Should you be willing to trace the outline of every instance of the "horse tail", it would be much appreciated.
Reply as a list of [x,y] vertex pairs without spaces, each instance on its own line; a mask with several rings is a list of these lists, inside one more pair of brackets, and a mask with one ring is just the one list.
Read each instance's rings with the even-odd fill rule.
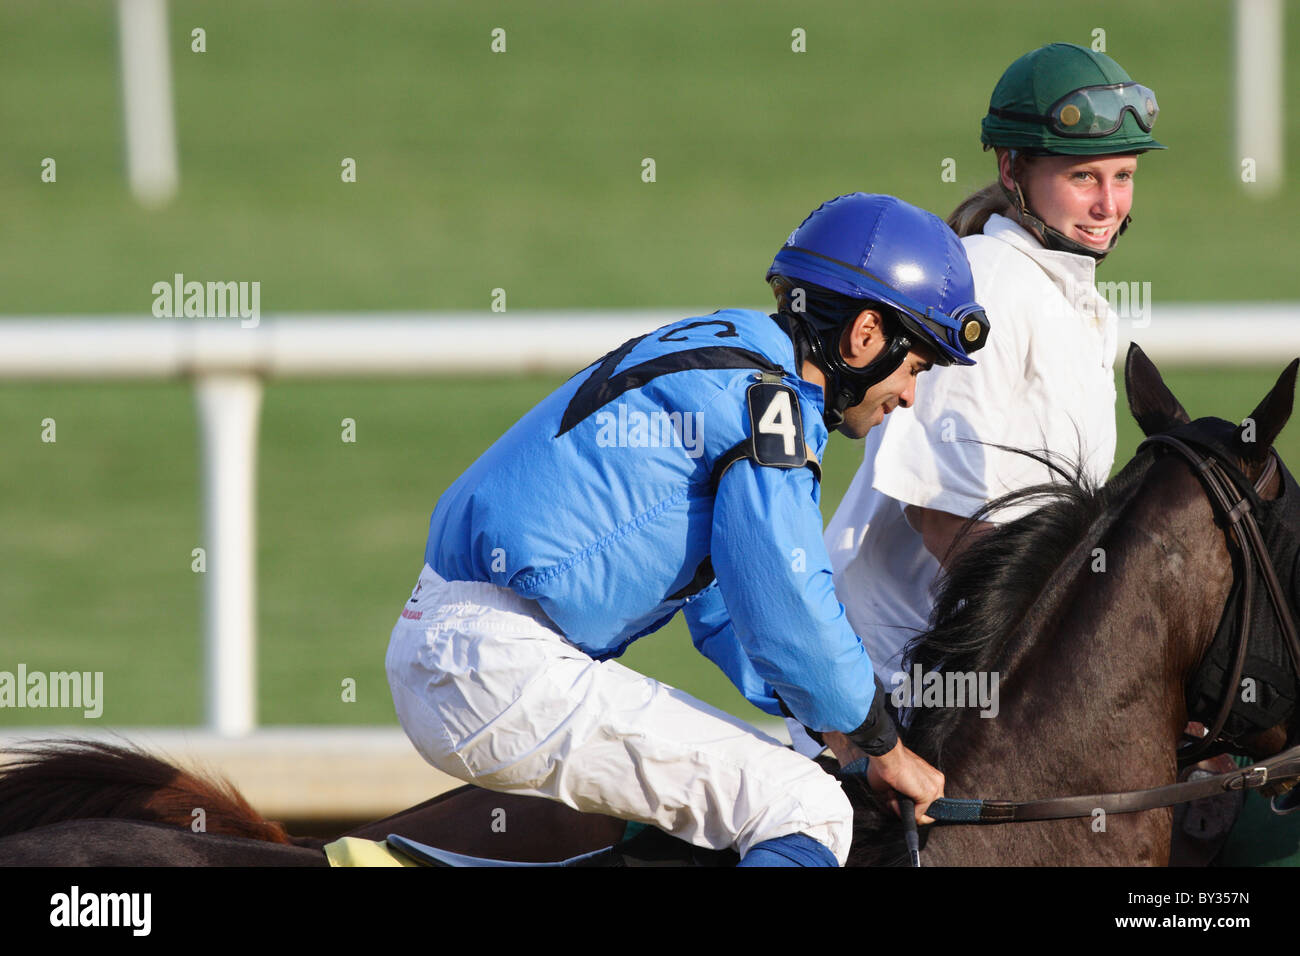
[[0,837],[67,820],[93,818],[118,818],[170,824],[191,828],[201,819],[205,832],[286,844],[293,843],[281,824],[263,819],[227,779],[208,777],[179,768],[132,745],[76,740],[36,740],[0,753]]

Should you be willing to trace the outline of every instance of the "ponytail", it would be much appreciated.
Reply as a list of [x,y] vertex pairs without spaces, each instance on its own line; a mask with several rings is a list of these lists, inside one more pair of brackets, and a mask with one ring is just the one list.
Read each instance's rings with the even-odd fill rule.
[[967,197],[949,216],[946,221],[949,226],[959,237],[980,234],[993,213],[1015,219],[1013,206],[1000,182],[994,181]]

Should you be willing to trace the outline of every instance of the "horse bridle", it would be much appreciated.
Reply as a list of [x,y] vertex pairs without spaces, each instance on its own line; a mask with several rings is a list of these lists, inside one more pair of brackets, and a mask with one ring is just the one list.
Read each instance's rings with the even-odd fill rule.
[[[1196,448],[1168,434],[1157,434],[1146,439],[1138,448],[1157,443],[1172,448],[1191,465],[1230,530],[1239,550],[1242,591],[1239,616],[1234,637],[1236,644],[1232,673],[1213,723],[1201,739],[1180,750],[1179,763],[1187,763],[1196,759],[1217,743],[1234,705],[1235,690],[1240,687],[1247,650],[1252,630],[1253,598],[1258,579],[1262,579],[1296,673],[1300,675],[1300,639],[1286,594],[1282,588],[1249,500],[1217,457],[1200,453]],[[1253,484],[1256,495],[1260,494],[1278,472],[1277,454],[1270,448],[1263,470]]]
[[[1263,581],[1297,674],[1300,674],[1300,639],[1287,597],[1283,591],[1250,502],[1220,460],[1169,434],[1149,436],[1138,449],[1158,443],[1174,450],[1190,464],[1233,535],[1240,552],[1242,597],[1237,629],[1232,677],[1213,723],[1204,737],[1179,752],[1180,763],[1194,760],[1217,742],[1233,708],[1236,688],[1240,686],[1251,631],[1253,595],[1259,578]],[[1018,802],[975,799],[941,798],[931,803],[925,812],[939,824],[988,824],[1087,817],[1099,810],[1109,813],[1127,813],[1166,807],[1227,792],[1295,782],[1300,776],[1300,746],[1293,746],[1248,767],[1196,780],[1149,789]],[[1264,468],[1252,485],[1258,495],[1279,471],[1276,453],[1270,448]],[[910,805],[904,819],[911,865],[920,865]]]

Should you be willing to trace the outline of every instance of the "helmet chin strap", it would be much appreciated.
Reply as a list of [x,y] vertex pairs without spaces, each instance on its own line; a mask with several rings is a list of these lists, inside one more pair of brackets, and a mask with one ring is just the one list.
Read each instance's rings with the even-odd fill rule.
[[892,375],[902,364],[913,345],[908,335],[900,332],[889,341],[879,357],[859,370],[846,365],[844,370],[828,370],[825,363],[817,361],[823,372],[827,374],[826,399],[823,419],[828,429],[833,430],[843,423],[845,411],[860,404],[870,388]]
[[818,331],[804,314],[782,309],[777,314],[783,318],[795,344],[796,362],[811,361],[825,376],[823,420],[829,430],[834,430],[844,422],[844,413],[862,402],[868,390],[894,373],[902,364],[914,346],[911,337],[901,329],[887,339],[881,354],[861,369],[845,363],[839,351],[839,342],[843,327]]
[[1021,224],[1036,237],[1045,248],[1089,256],[1099,263],[1105,259],[1132,222],[1131,214],[1126,216],[1105,250],[1099,251],[1072,239],[1049,225],[1030,211],[1024,197],[1018,180],[1014,175],[1016,151],[1010,150],[1015,189],[1014,193],[1002,184],[1003,191],[1016,210]]

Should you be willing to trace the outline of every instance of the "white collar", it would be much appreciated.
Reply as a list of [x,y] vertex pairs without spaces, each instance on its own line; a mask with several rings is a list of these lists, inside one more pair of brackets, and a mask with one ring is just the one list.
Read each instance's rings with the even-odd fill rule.
[[1097,260],[1087,255],[1047,249],[1030,233],[1019,224],[999,214],[992,214],[984,227],[984,234],[1013,246],[1037,264],[1062,293],[1079,311],[1093,314],[1096,322],[1114,318],[1109,303],[1099,295],[1096,285]]
[[1036,238],[1019,224],[999,214],[992,214],[984,227],[984,234],[1000,240],[1020,250],[1044,269],[1056,284],[1065,289],[1067,284],[1085,282],[1090,286],[1095,284],[1097,260],[1087,255],[1048,249],[1041,245]]

